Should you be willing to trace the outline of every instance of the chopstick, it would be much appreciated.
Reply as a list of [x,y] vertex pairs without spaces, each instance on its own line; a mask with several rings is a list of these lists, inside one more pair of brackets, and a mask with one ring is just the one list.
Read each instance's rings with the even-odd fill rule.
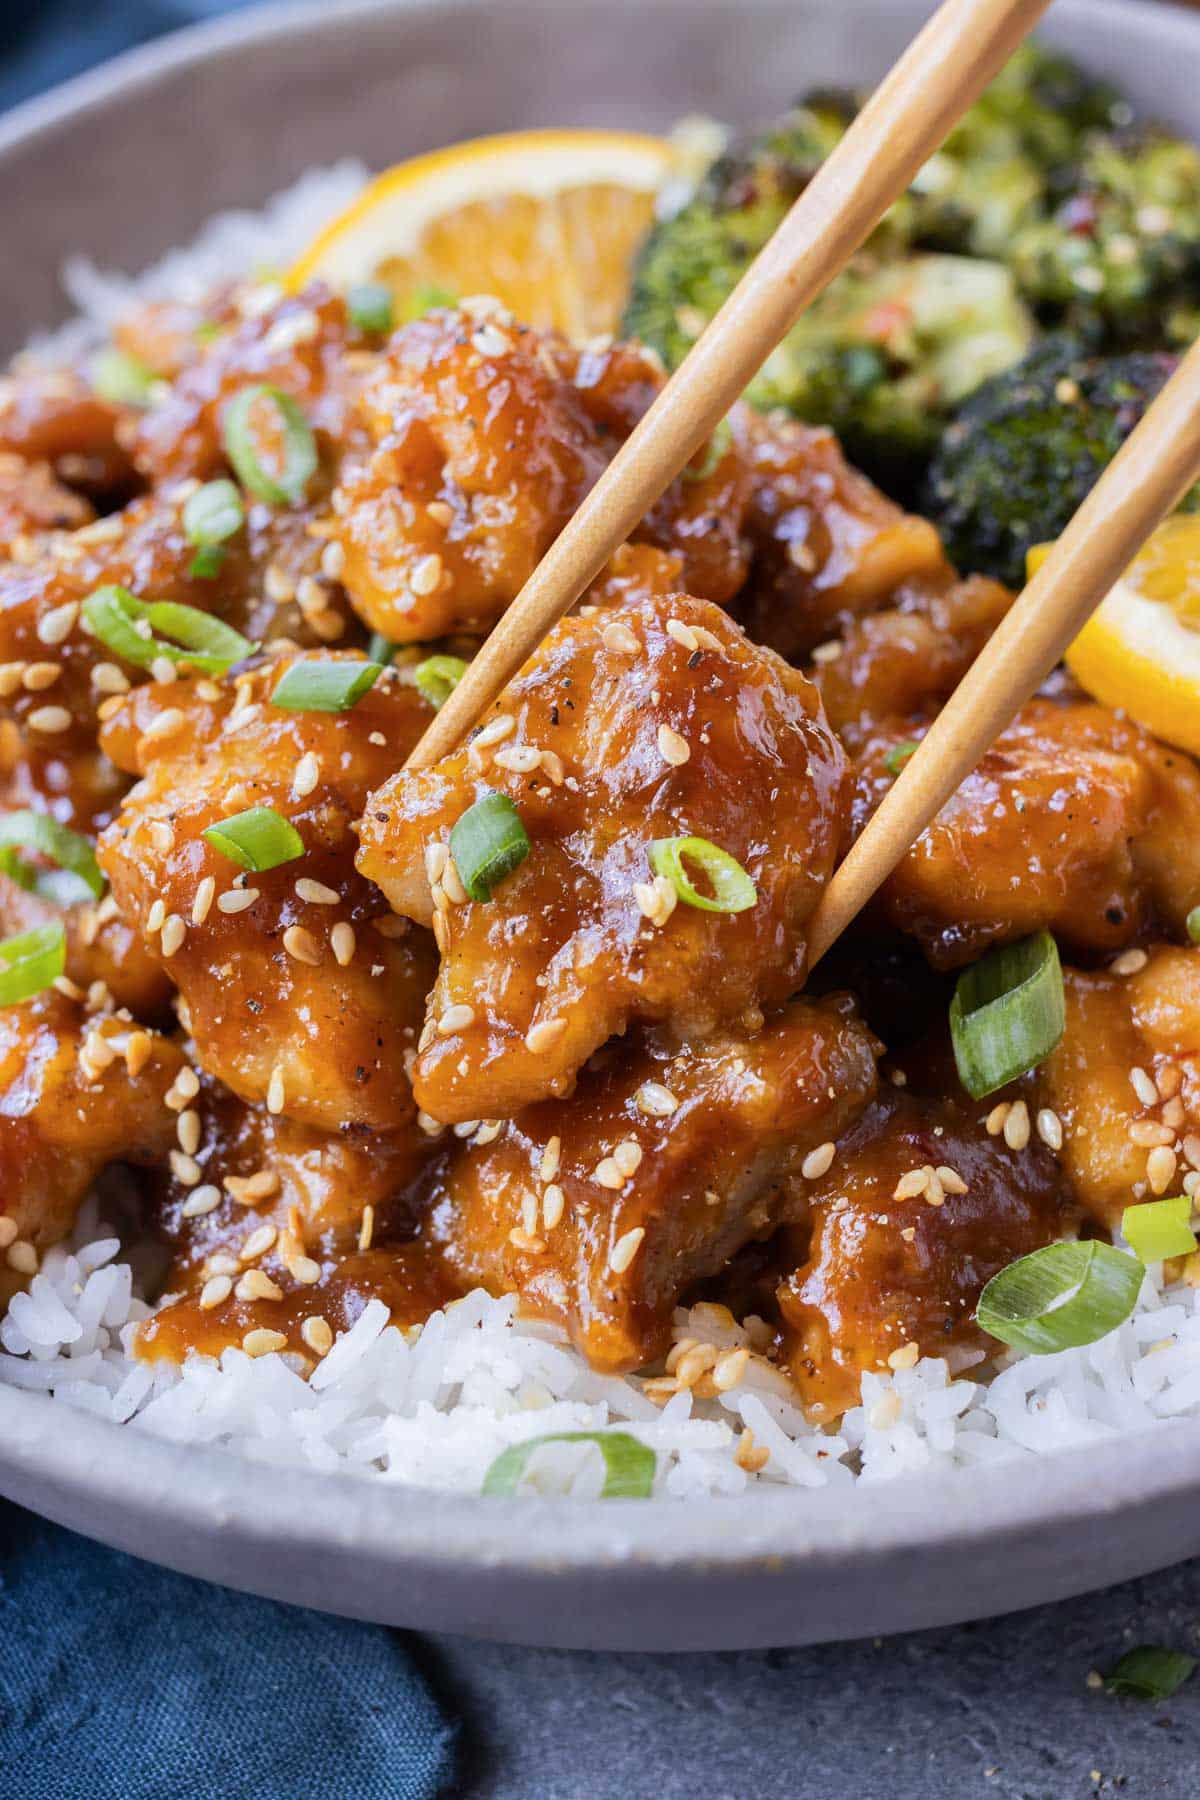
[[872,96],[509,607],[408,759],[408,768],[424,768],[452,750],[494,697],[594,579],[675,477],[697,452],[801,313],[836,275],[1040,17],[1049,0],[945,0]]
[[1200,343],[1198,339],[1103,474],[933,723],[830,883],[810,925],[808,963],[810,970],[876,891],[1014,715],[1051,671],[1083,624],[1158,524],[1200,475]]

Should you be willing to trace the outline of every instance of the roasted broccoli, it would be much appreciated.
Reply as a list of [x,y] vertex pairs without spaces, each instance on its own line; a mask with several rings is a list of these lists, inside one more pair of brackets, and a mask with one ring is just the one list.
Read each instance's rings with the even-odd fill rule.
[[943,434],[927,476],[922,506],[943,534],[948,553],[961,567],[989,574],[1017,587],[1024,581],[1026,552],[1031,545],[1056,537],[1176,366],[1171,353],[1132,353],[1109,357],[1089,355],[1077,340],[1061,335],[1044,340],[1019,366],[990,380],[969,400]]

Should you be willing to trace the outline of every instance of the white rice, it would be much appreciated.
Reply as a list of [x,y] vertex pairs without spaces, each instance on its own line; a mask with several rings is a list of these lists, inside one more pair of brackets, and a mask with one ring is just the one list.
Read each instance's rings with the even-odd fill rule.
[[[507,1447],[547,1434],[621,1428],[657,1453],[656,1495],[667,1498],[738,1494],[754,1481],[808,1489],[1019,1460],[1144,1431],[1200,1412],[1200,1288],[1162,1287],[1161,1268],[1149,1268],[1133,1318],[1092,1347],[953,1373],[946,1359],[925,1358],[909,1371],[865,1376],[861,1403],[829,1433],[808,1424],[778,1370],[752,1356],[743,1382],[709,1401],[682,1390],[661,1407],[646,1395],[644,1378],[597,1375],[555,1327],[517,1316],[516,1301],[476,1291],[407,1334],[388,1324],[387,1307],[373,1299],[306,1381],[286,1352],[252,1359],[235,1347],[215,1359],[193,1355],[184,1366],[141,1362],[128,1353],[137,1322],[150,1315],[116,1237],[98,1225],[94,1202],[84,1209],[73,1243],[48,1252],[27,1293],[17,1294],[0,1328],[0,1380],[176,1442],[213,1444],[260,1462],[346,1472],[415,1487],[478,1493],[491,1462]],[[526,1479],[540,1490],[592,1497],[604,1476],[600,1457],[588,1446],[556,1445],[531,1457]],[[677,1312],[675,1332],[727,1350],[750,1342],[740,1327],[715,1325],[712,1308]],[[744,1429],[771,1454],[761,1472],[747,1475],[734,1458]]]
[[[150,1312],[117,1236],[102,1227],[93,1201],[84,1208],[71,1242],[48,1252],[27,1293],[17,1294],[0,1326],[0,1380],[174,1442],[209,1443],[260,1462],[346,1472],[414,1487],[477,1492],[492,1461],[507,1447],[547,1434],[621,1428],[656,1452],[656,1495],[671,1498],[741,1493],[752,1483],[814,1488],[1026,1459],[1200,1415],[1200,1288],[1162,1287],[1161,1268],[1148,1269],[1134,1317],[1096,1345],[1047,1357],[1016,1358],[966,1374],[943,1359],[925,1358],[909,1371],[865,1376],[861,1403],[830,1433],[809,1425],[779,1372],[752,1356],[743,1382],[711,1401],[681,1391],[661,1407],[646,1396],[643,1379],[598,1376],[555,1328],[516,1316],[516,1301],[474,1292],[410,1334],[391,1327],[384,1304],[373,1300],[306,1381],[286,1353],[251,1359],[240,1348],[174,1365],[142,1363],[128,1353],[134,1329]],[[29,348],[38,358],[60,358],[88,350],[137,300],[193,299],[214,283],[289,264],[317,230],[361,189],[368,171],[351,161],[309,173],[259,212],[229,212],[212,219],[193,242],[132,279],[74,257],[64,269],[64,284],[79,318]],[[601,1460],[591,1447],[559,1444],[531,1457],[526,1480],[541,1490],[594,1496],[604,1476]],[[711,1308],[676,1314],[675,1333],[728,1349],[750,1344],[741,1328],[717,1328]],[[759,1474],[747,1474],[735,1459],[745,1429],[770,1456]]]

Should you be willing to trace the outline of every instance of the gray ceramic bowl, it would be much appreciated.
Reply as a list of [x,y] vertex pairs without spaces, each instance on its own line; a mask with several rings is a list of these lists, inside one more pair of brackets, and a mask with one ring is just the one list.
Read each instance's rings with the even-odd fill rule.
[[[342,1479],[271,1471],[216,1452],[179,1448],[0,1387],[0,1492],[122,1549],[213,1580],[353,1616],[555,1646],[660,1650],[795,1644],[948,1623],[1071,1595],[1200,1553],[1200,1425],[1192,1423],[1091,1451],[992,1472],[817,1495],[762,1490],[737,1500],[688,1504],[506,1502],[427,1495]],[[534,124],[617,123],[653,129],[695,110],[750,121],[810,84],[867,81],[883,71],[929,7],[904,0],[413,0],[408,4],[266,9],[184,35],[120,61],[0,120],[0,175],[7,193],[5,335],[12,346],[62,313],[56,270],[72,248],[134,270],[224,206],[257,202],[312,164],[354,152],[376,165],[475,132]],[[1200,19],[1141,2],[1059,0],[1046,34],[1125,85],[1143,105],[1200,135]]]

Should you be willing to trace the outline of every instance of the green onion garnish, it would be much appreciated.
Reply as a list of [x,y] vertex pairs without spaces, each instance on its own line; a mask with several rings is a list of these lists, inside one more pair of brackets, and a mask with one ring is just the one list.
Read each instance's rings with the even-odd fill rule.
[[[174,602],[142,602],[120,586],[106,586],[95,591],[84,603],[81,614],[88,629],[115,654],[138,667],[149,669],[160,657],[177,664],[188,664],[205,675],[223,674],[236,663],[251,655],[257,647],[234,629],[200,609]],[[153,635],[157,632],[168,633],[174,643]]]
[[1190,940],[1194,943],[1200,944],[1200,904],[1189,911],[1186,920],[1186,929]]
[[385,284],[369,281],[350,287],[346,297],[348,316],[353,327],[365,335],[383,335],[392,331],[395,311],[392,292]]
[[449,844],[459,876],[469,897],[478,902],[490,902],[495,888],[528,857],[531,845],[517,808],[505,794],[492,792],[481,797],[461,816],[451,831]]
[[291,823],[271,807],[258,806],[232,816],[204,830],[203,837],[219,852],[245,869],[261,873],[305,855],[303,841]]
[[1192,1203],[1190,1196],[1184,1195],[1125,1207],[1122,1222],[1122,1233],[1141,1262],[1147,1264],[1179,1256],[1189,1255],[1197,1249],[1197,1240],[1190,1226]]
[[950,1008],[950,1025],[959,1077],[969,1094],[978,1100],[1040,1064],[1060,1040],[1065,1026],[1065,1000],[1062,973],[1056,944],[1048,932],[1044,931],[992,951],[961,973]]
[[0,1006],[9,1006],[30,998],[49,986],[64,972],[66,949],[65,927],[59,919],[0,942]]
[[[298,503],[319,462],[315,436],[295,399],[269,384],[258,384],[241,390],[226,407],[223,423],[223,439],[226,452],[243,486],[261,500],[277,505]],[[259,445],[269,446],[269,462],[264,461]]]
[[307,660],[294,663],[281,677],[271,696],[271,703],[284,710],[339,712],[350,710],[376,682],[383,670],[381,663],[370,661]]
[[430,657],[418,664],[415,670],[416,685],[422,694],[436,709],[440,709],[466,672],[467,663],[454,655],[439,654]]
[[917,741],[911,740],[894,746],[888,750],[884,758],[885,769],[893,776],[897,776],[904,765],[909,760],[919,747]]
[[226,555],[226,547],[221,545],[209,545],[197,549],[188,566],[187,572],[189,577],[199,579],[211,579],[219,573],[224,563]]
[[149,406],[157,378],[153,370],[137,358],[114,346],[109,346],[97,355],[92,366],[92,387],[99,397],[113,404],[141,408]]
[[[652,841],[649,850],[649,862],[654,872],[670,881],[679,899],[688,905],[703,911],[732,914],[744,911],[755,905],[758,896],[755,883],[733,856],[704,838],[692,835]],[[694,885],[684,866],[685,857],[696,864],[706,877],[713,891],[711,896],[703,893]]]
[[1141,1262],[1098,1240],[1053,1243],[1018,1259],[995,1275],[984,1287],[975,1315],[982,1330],[1019,1350],[1036,1356],[1094,1343],[1123,1323],[1132,1313],[1145,1274]]
[[728,419],[721,419],[704,448],[699,462],[692,461],[682,470],[682,479],[688,483],[698,483],[707,480],[716,470],[732,443],[732,428]]
[[452,309],[458,305],[458,295],[453,291],[433,283],[421,283],[414,287],[403,308],[404,322],[412,322],[439,308]]
[[369,638],[366,653],[368,660],[379,663],[383,667],[390,666],[399,647],[379,632],[373,632]]
[[509,1447],[494,1460],[485,1475],[481,1491],[485,1497],[507,1497],[515,1494],[530,1457],[539,1447],[558,1442],[585,1442],[597,1445],[604,1460],[606,1472],[600,1497],[645,1499],[651,1496],[656,1470],[655,1452],[628,1433],[623,1431],[601,1432],[583,1431],[547,1434]]
[[206,483],[190,495],[184,506],[182,517],[185,533],[190,542],[200,547],[220,545],[239,531],[245,523],[245,514],[240,492],[231,480],[220,478]]
[[1140,1646],[1132,1649],[1123,1656],[1105,1680],[1105,1690],[1112,1695],[1154,1701],[1171,1698],[1190,1677],[1197,1666],[1197,1659],[1186,1653],[1158,1646]]
[[[105,880],[99,868],[91,840],[61,824],[48,815],[28,810],[21,810],[0,818],[0,870],[16,879],[21,886],[63,903],[69,903],[70,889],[32,867],[16,854],[18,849],[33,850],[55,864],[58,872],[65,872],[93,898],[99,899],[104,892]],[[83,898],[83,894],[75,893],[70,898]]]

